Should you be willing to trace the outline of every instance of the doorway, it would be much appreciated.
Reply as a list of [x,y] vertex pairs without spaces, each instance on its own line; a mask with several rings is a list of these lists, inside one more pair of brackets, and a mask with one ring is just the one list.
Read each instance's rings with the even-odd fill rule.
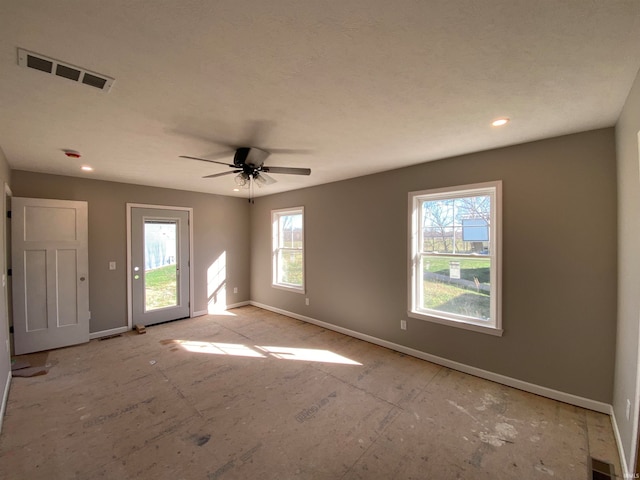
[[191,208],[133,204],[127,204],[128,242],[129,329],[134,325],[150,325],[190,317],[192,313],[192,288],[191,259],[192,247]]
[[12,197],[11,249],[12,253],[14,349],[17,355],[63,347],[89,341],[88,228],[88,202],[77,201]]

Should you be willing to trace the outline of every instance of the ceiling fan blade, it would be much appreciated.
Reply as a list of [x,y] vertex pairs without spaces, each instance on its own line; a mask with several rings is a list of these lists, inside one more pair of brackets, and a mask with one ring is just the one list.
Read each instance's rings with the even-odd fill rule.
[[262,171],[275,174],[283,174],[304,175],[310,175],[312,169],[308,168],[284,167],[271,166],[267,167],[263,167]]
[[313,150],[309,149],[295,149],[273,148],[265,148],[265,150],[267,150],[272,154],[308,154],[313,153]]
[[276,179],[268,175],[263,171],[261,172],[260,172],[257,178],[259,179],[263,179],[264,180],[263,184],[266,185],[270,185],[278,182],[277,181]]
[[[214,160],[201,158],[198,157],[186,156],[181,155],[180,158],[184,158],[189,159],[201,161],[213,163],[229,166],[232,167],[236,167],[232,164],[231,164]],[[224,156],[225,157],[232,155],[234,153],[225,153]]]
[[234,171],[230,171],[204,176],[201,178],[214,178],[231,174],[235,174],[241,172],[241,170],[236,170]]

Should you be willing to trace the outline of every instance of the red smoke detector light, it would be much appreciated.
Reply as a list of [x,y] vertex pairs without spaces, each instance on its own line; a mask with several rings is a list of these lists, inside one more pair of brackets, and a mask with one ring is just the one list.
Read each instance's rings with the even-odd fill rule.
[[67,157],[74,158],[80,158],[81,156],[82,155],[78,152],[73,150],[64,150],[64,152]]

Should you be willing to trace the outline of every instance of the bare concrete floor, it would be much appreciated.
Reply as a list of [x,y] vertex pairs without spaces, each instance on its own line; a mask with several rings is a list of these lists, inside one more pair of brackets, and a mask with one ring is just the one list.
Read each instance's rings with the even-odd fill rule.
[[0,479],[200,479],[204,480],[253,479],[267,480],[484,479],[587,479],[588,455],[613,463],[619,476],[621,472],[609,417],[489,382],[283,316],[252,307],[243,307],[222,315],[211,315],[152,327],[143,335],[133,334],[49,352],[51,368],[46,376],[13,379],[0,444]]

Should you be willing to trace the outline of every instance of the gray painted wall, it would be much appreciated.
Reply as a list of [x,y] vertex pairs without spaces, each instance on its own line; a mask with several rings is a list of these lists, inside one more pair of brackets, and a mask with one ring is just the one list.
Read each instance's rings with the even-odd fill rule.
[[[251,208],[252,253],[251,266],[251,296],[252,300],[492,372],[602,402],[612,402],[616,315],[616,167],[614,129],[609,128],[462,156],[340,182],[259,198]],[[489,181],[503,180],[503,338],[407,318],[407,193],[417,190]],[[305,206],[306,272],[307,295],[271,288],[271,209]],[[408,331],[399,330],[400,319],[407,319]]]
[[[248,201],[230,197],[110,182],[21,171],[12,171],[12,188],[14,196],[88,201],[89,212],[89,270],[91,318],[90,327],[91,333],[127,326],[126,239],[126,203],[137,203],[189,207],[193,208],[194,275],[195,311],[207,311],[207,269],[222,253],[226,251],[227,305],[249,300],[250,248]],[[110,261],[117,262],[117,269],[111,272],[108,267]],[[238,294],[233,294],[233,287],[238,287]]]
[[[638,134],[640,130],[640,76],[639,74],[628,97],[616,127],[616,142],[618,173],[618,214],[619,218],[618,239],[619,256],[618,293],[618,326],[613,403],[614,412],[624,450],[624,455],[630,468],[634,469],[634,441],[637,434],[639,400],[637,396],[640,299],[640,251],[638,247],[640,243],[640,177],[639,163]],[[632,403],[630,420],[626,420],[626,403],[628,399]]]

